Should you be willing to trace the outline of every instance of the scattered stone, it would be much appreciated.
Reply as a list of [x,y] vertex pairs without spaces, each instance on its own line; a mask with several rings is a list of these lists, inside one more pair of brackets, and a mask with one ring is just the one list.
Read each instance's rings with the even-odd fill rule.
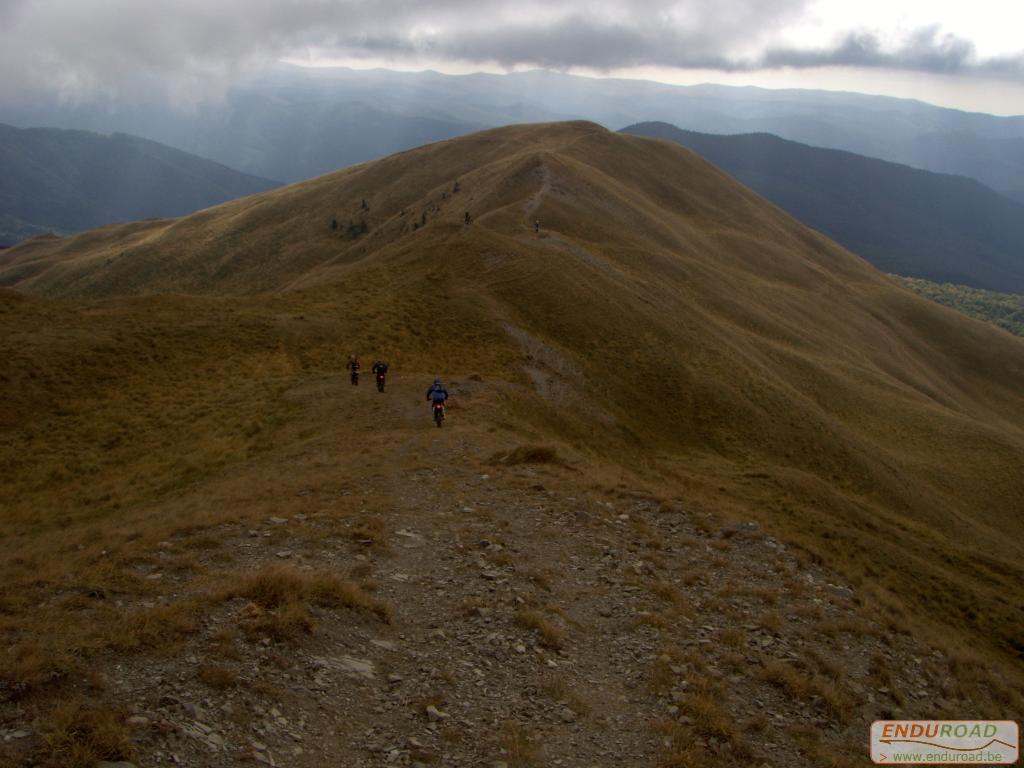
[[428,705],[426,708],[426,713],[431,722],[437,722],[447,720],[450,716],[449,714],[439,710],[433,705]]
[[275,525],[280,525],[284,524],[288,522],[288,518],[278,517],[272,517],[268,519],[268,523]]
[[362,660],[347,656],[342,656],[340,660],[340,667],[342,671],[351,676],[367,679],[373,679],[375,676],[375,671],[372,663],[366,660]]
[[285,559],[292,557],[292,552],[288,550],[282,550],[275,553],[278,558]]
[[127,724],[134,727],[146,727],[151,724],[149,718],[141,715],[137,715],[127,718]]

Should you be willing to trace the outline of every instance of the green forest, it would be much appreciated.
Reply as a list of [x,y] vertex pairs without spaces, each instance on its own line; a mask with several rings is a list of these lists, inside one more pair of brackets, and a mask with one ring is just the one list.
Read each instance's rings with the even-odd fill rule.
[[916,293],[975,318],[987,321],[1005,329],[1019,336],[1024,336],[1024,295],[994,292],[960,285],[945,283],[940,284],[923,279],[890,275],[896,280]]

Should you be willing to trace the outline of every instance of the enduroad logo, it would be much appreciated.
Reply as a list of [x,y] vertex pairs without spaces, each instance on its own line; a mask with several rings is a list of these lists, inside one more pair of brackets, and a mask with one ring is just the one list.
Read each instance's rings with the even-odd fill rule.
[[951,721],[912,720],[908,721],[874,721],[870,731],[872,761],[877,764],[1014,764],[1019,758],[1019,727],[1015,721]]

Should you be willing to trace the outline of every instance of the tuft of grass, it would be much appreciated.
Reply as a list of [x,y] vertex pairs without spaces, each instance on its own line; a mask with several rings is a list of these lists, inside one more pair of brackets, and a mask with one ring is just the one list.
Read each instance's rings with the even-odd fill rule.
[[719,702],[719,698],[711,693],[700,692],[687,696],[684,703],[685,710],[692,717],[694,728],[701,734],[727,742],[732,742],[736,736],[735,726],[732,718],[722,707]]
[[709,768],[715,764],[703,745],[697,738],[692,729],[671,721],[659,721],[653,725],[655,731],[660,737],[663,749],[658,762],[658,768]]
[[530,445],[526,446],[519,446],[510,451],[494,453],[489,463],[509,466],[525,464],[536,464],[565,465],[565,461],[561,457],[556,449],[549,446]]
[[539,636],[542,645],[552,649],[561,649],[564,639],[564,632],[547,618],[542,612],[536,609],[523,609],[516,613],[515,620],[518,625],[527,629],[535,631]]
[[238,676],[235,672],[224,667],[209,665],[201,667],[198,675],[200,680],[207,685],[213,688],[220,689],[226,689],[234,687],[238,684],[239,680]]
[[73,701],[59,705],[49,713],[44,731],[39,763],[47,768],[93,768],[98,761],[123,761],[132,759],[134,750],[125,721],[126,717],[124,712]]
[[541,748],[525,726],[515,721],[506,721],[499,730],[497,739],[499,748],[510,768],[535,768],[543,764],[543,757]]
[[680,609],[686,608],[686,599],[682,592],[672,583],[661,580],[653,580],[646,584],[647,588],[655,595],[663,601]]
[[332,609],[340,608],[370,613],[387,624],[391,619],[391,608],[372,597],[360,586],[328,572],[311,570],[307,571],[285,564],[274,564],[263,568],[244,577],[239,584],[224,591],[222,598],[227,599],[241,597],[252,601],[241,610],[241,617],[250,621],[251,630],[269,635],[274,639],[286,641],[312,632],[316,623],[308,610],[310,605]]
[[383,548],[387,542],[386,528],[383,519],[377,516],[371,516],[360,521],[349,531],[349,537],[358,543],[371,548]]
[[720,630],[717,637],[724,645],[734,649],[739,648],[744,646],[747,640],[747,634],[745,630],[735,627],[730,627]]
[[321,570],[302,570],[294,566],[274,563],[244,577],[239,584],[225,593],[226,598],[241,597],[248,598],[263,609],[273,610],[295,603],[308,602],[324,608],[344,608],[369,612],[386,622],[390,621],[390,609],[366,593],[359,585],[339,578],[332,573]]
[[583,716],[590,714],[592,708],[589,702],[580,695],[562,675],[549,675],[542,680],[540,689],[555,702],[563,703],[578,715]]
[[108,645],[115,648],[126,649],[143,648],[166,653],[176,650],[185,639],[194,632],[196,627],[195,618],[199,605],[192,601],[182,601],[173,604],[144,610],[124,613],[117,622],[108,628]]
[[834,683],[819,675],[811,676],[792,665],[778,660],[769,660],[761,673],[762,679],[782,689],[795,701],[803,701],[815,696],[820,698],[823,709],[831,716],[841,722],[847,722],[853,713],[854,704],[850,697]]
[[76,668],[74,657],[69,654],[45,646],[34,640],[20,643],[10,650],[0,669],[0,680],[8,684],[15,694],[22,695],[58,681]]

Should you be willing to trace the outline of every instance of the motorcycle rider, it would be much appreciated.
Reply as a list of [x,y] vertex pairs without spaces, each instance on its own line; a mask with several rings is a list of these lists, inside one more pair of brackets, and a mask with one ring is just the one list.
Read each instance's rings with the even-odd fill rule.
[[379,359],[374,361],[371,371],[376,376],[378,383],[378,388],[383,392],[383,381],[388,369],[387,363]]
[[449,394],[439,378],[435,378],[434,382],[427,391],[426,395],[426,399],[432,401],[432,407],[440,403],[444,408],[444,403],[448,398]]
[[351,372],[351,382],[354,386],[358,384],[358,376],[360,368],[360,364],[355,354],[351,354],[345,368]]

